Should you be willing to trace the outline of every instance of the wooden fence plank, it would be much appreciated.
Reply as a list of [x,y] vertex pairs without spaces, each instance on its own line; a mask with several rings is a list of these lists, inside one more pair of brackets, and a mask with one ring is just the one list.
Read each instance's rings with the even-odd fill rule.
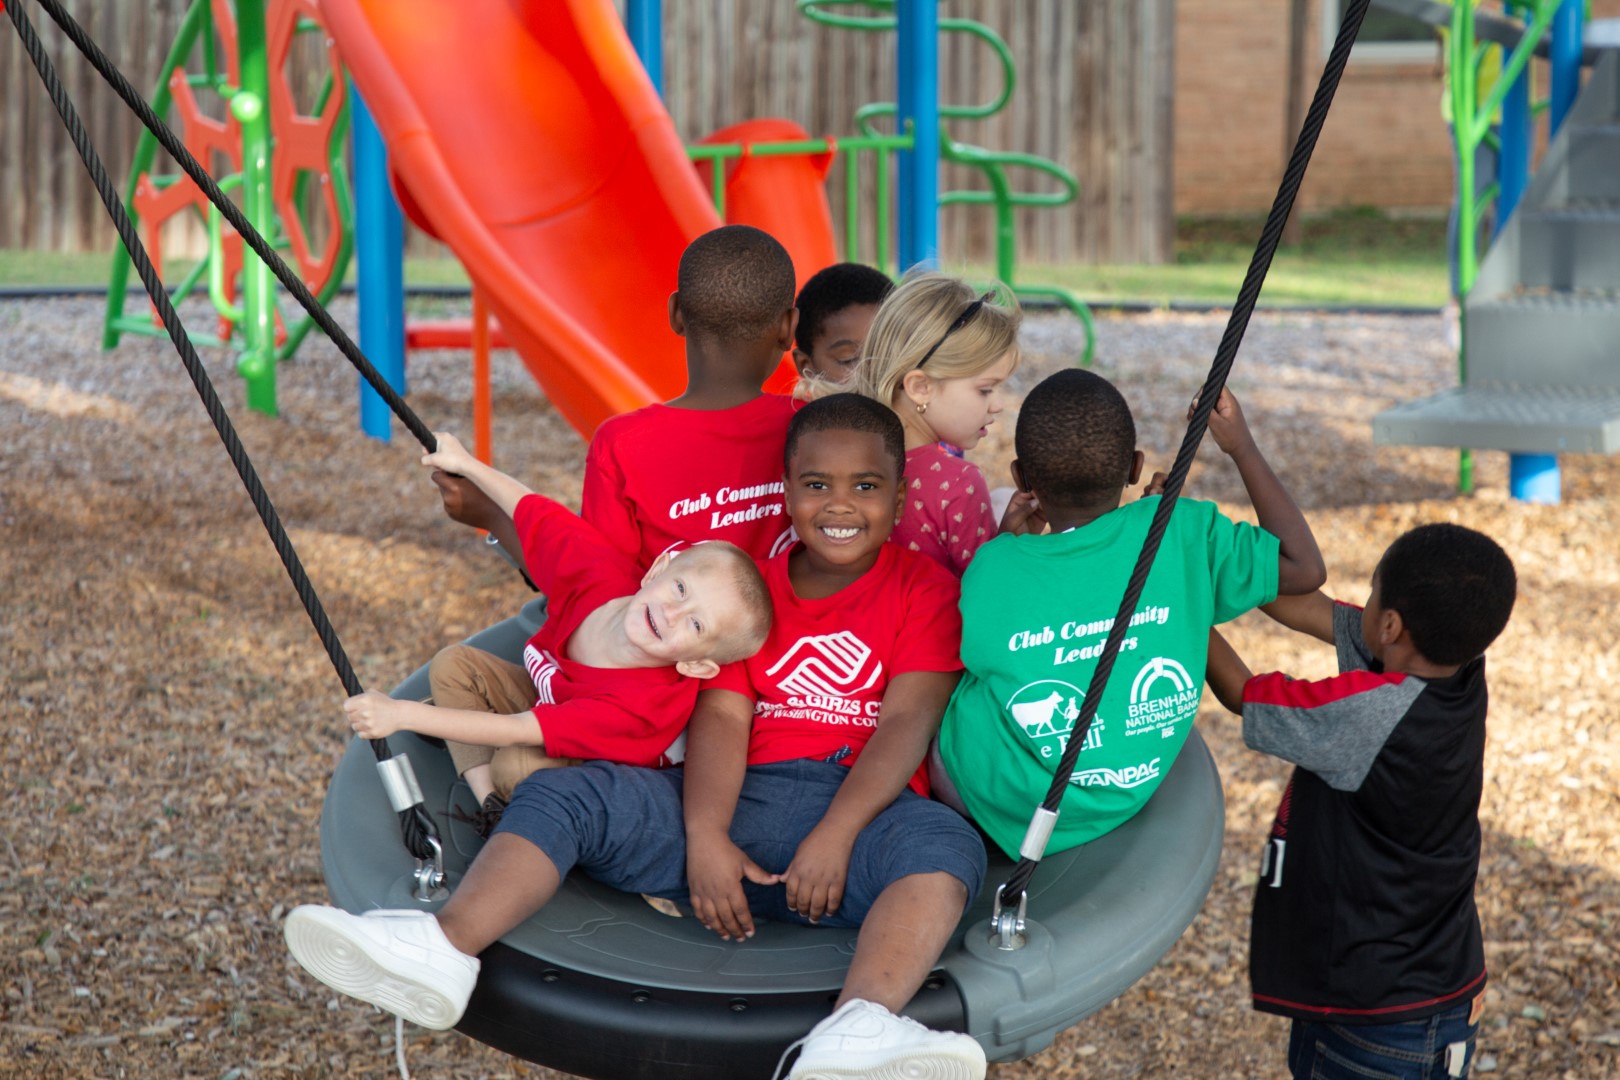
[[[1174,0],[943,0],[940,15],[978,19],[1006,38],[1019,64],[1019,88],[1005,112],[987,121],[952,121],[953,136],[973,145],[1038,154],[1061,163],[1079,176],[1083,194],[1075,204],[1056,210],[1023,210],[1017,216],[1017,243],[1025,261],[1153,261],[1168,258],[1170,237],[1172,44]],[[809,24],[784,0],[665,0],[665,94],[678,129],[689,141],[751,116],[786,116],[816,135],[854,133],[854,111],[866,102],[894,100],[894,34],[836,30]],[[112,247],[115,239],[15,35],[0,44],[0,180],[8,196],[0,207],[0,247],[64,250]],[[186,0],[107,0],[76,6],[76,13],[138,88],[149,94],[187,6]],[[140,126],[47,19],[39,26],[111,172],[124,186]],[[983,44],[944,34],[941,51],[942,98],[955,102],[981,102],[999,90],[999,66]],[[945,258],[990,261],[996,232],[988,207],[960,207],[945,212],[941,235]],[[948,166],[941,178],[946,187],[984,187],[974,170]],[[842,241],[844,195],[840,165],[828,192]],[[1010,178],[1020,187],[1050,190],[1050,181],[1017,169]],[[869,206],[875,196],[872,169],[862,170],[861,199]],[[865,257],[871,258],[872,222],[868,211],[861,231]],[[411,252],[442,250],[424,237],[412,236]],[[200,237],[200,229],[186,224],[176,237]]]

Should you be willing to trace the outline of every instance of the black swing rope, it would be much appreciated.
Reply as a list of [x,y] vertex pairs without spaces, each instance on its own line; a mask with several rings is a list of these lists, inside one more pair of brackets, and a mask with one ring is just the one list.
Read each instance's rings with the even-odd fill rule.
[[[1040,810],[1056,815],[1134,612],[1212,411],[1224,387],[1353,46],[1371,0],[1350,0],[1335,42],[1293,150],[1277,194],[1184,437],[1140,553],[1088,687],[1083,704]],[[1016,911],[1037,866],[1042,852],[1025,853],[999,891],[1000,905]]]
[[[347,693],[352,697],[363,690],[296,552],[222,404],[142,242],[38,36],[17,0],[3,0],[4,6],[48,92],[163,323],[246,490]],[[399,813],[405,846],[418,859],[433,859],[438,841],[436,824],[420,803]],[[193,176],[222,207],[231,207],[232,223],[255,243],[253,248],[291,277],[290,272],[176,140],[170,152],[197,170]],[[95,48],[54,0],[39,0],[88,55]],[[362,370],[382,390],[392,391],[348,339],[344,338]],[[380,762],[393,757],[385,740],[371,740],[372,750]],[[292,277],[308,303],[324,317],[323,330],[331,319],[297,279]],[[413,414],[410,418],[426,437],[425,447],[434,448],[431,434]],[[147,127],[162,126],[142,100]],[[128,83],[118,76],[120,94],[127,100]],[[409,409],[394,395],[395,412]],[[113,78],[99,62],[96,67],[112,82]]]

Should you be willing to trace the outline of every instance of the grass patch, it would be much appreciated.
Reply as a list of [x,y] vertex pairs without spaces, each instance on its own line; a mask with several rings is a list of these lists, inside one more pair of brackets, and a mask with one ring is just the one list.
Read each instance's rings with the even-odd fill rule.
[[[1281,249],[1271,265],[1260,300],[1265,305],[1441,306],[1446,300],[1447,282],[1443,219],[1393,218],[1373,208],[1314,215],[1304,220],[1302,241]],[[1265,220],[1263,215],[1234,218],[1185,218],[1178,221],[1175,262],[1160,266],[1029,265],[1019,268],[1021,281],[1066,286],[1087,300],[1168,303],[1172,301],[1229,305],[1235,299]],[[0,285],[100,286],[108,281],[110,256],[100,253],[58,253],[0,250]],[[451,257],[414,257],[406,259],[405,280],[412,285],[464,286],[468,280],[463,267]],[[977,278],[989,275],[988,265],[955,267]],[[355,280],[353,263],[346,278]]]
[[[1305,218],[1300,243],[1281,247],[1270,266],[1260,298],[1261,305],[1443,306],[1448,288],[1444,219],[1393,218],[1375,209],[1357,209]],[[1019,269],[1022,282],[1062,285],[1090,301],[1233,304],[1246,273],[1265,220],[1263,215],[1216,219],[1183,218],[1178,222],[1175,261],[1165,265],[1028,265]],[[967,271],[977,277],[990,273],[987,266],[970,266]]]

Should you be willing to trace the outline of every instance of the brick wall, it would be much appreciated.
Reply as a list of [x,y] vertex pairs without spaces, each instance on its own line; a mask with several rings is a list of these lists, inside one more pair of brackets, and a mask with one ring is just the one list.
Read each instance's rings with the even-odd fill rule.
[[[1178,215],[1264,211],[1270,207],[1285,163],[1285,123],[1289,0],[1177,0],[1176,45],[1177,82],[1174,111],[1174,203]],[[1340,86],[1297,204],[1307,211],[1366,204],[1400,210],[1441,210],[1451,202],[1452,152],[1440,113],[1441,71],[1438,44],[1430,58],[1410,63],[1372,63],[1353,57]],[[1326,56],[1320,17],[1329,0],[1312,0],[1305,66],[1305,102],[1314,91]],[[1620,0],[1593,0],[1594,17],[1620,17]]]

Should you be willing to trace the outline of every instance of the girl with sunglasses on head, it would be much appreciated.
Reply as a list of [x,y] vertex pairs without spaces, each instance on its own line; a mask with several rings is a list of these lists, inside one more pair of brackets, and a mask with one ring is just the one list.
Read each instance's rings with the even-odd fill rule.
[[905,506],[891,539],[907,548],[925,554],[961,576],[978,547],[1002,531],[1039,531],[1043,524],[1028,493],[1015,494],[999,526],[991,507],[989,486],[980,468],[946,450],[946,446],[969,450],[978,443],[1006,405],[1002,386],[1020,362],[1018,336],[1022,315],[1016,299],[1005,289],[979,295],[966,281],[937,272],[910,273],[882,304],[869,332],[852,389],[889,406],[898,414],[905,432]]

